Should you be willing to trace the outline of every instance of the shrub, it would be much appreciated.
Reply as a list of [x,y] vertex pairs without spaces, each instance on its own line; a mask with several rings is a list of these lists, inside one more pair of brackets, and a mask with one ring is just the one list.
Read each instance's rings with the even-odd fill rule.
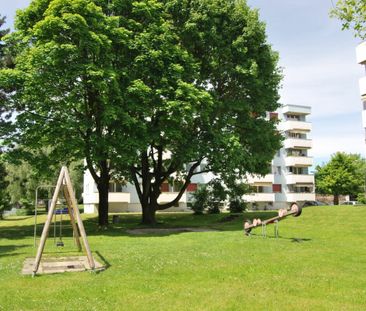
[[34,213],[32,209],[28,208],[20,208],[22,209],[17,209],[16,212],[16,216],[22,216],[33,215]]
[[202,215],[204,211],[207,207],[208,205],[209,191],[206,185],[202,185],[204,186],[201,186],[192,194],[193,200],[190,207],[193,211],[195,215]]
[[211,201],[210,203],[209,201],[209,206],[207,210],[207,213],[210,214],[219,214],[220,212],[220,202],[218,201]]
[[231,201],[230,200],[229,207],[230,213],[241,213],[247,209],[247,206],[245,202],[239,199],[235,199]]
[[359,193],[357,197],[357,201],[362,204],[366,204],[366,198],[365,193]]

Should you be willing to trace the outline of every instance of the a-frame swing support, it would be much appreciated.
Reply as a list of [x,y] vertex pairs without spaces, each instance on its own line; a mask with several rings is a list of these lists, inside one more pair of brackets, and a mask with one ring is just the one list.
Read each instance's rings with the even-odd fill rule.
[[43,229],[33,268],[33,277],[37,273],[40,263],[49,231],[53,216],[55,211],[56,205],[60,191],[62,191],[66,200],[69,216],[70,214],[70,220],[74,232],[74,236],[79,250],[81,250],[81,245],[79,235],[79,231],[82,238],[83,245],[87,256],[89,265],[92,270],[96,269],[95,268],[95,263],[92,255],[90,249],[85,230],[77,204],[71,181],[67,167],[63,166],[60,173],[52,199],[50,208],[49,209],[47,219]]

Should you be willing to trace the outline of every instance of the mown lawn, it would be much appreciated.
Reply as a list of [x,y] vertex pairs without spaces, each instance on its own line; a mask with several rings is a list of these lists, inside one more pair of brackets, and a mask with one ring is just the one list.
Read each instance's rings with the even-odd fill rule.
[[[270,212],[248,213],[230,222],[219,222],[229,214],[197,216],[186,214],[173,214],[159,215],[160,227],[188,227],[197,226],[218,229],[214,232],[198,232],[135,236],[127,234],[125,229],[138,227],[139,215],[123,214],[121,223],[101,232],[96,230],[96,218],[83,215],[90,244],[96,258],[109,266],[101,273],[83,272],[38,276],[34,278],[20,275],[24,259],[35,255],[33,244],[33,216],[13,217],[0,222],[0,310],[366,310],[366,206],[330,206],[306,208],[300,218],[288,218],[279,224],[279,239],[273,238],[273,225],[267,229],[269,237],[262,239],[259,228],[253,230],[254,235],[250,237],[243,236],[242,226],[243,218],[252,217],[268,218],[274,214]],[[64,238],[65,246],[62,250],[55,248],[52,236],[46,245],[46,255],[69,255],[74,253],[74,246],[70,237]],[[70,235],[70,230],[64,227],[66,235]]]

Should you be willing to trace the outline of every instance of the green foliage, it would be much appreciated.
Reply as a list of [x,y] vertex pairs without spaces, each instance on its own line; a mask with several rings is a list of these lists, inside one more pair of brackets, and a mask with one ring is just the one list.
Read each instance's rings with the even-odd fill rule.
[[234,199],[229,202],[229,207],[230,213],[241,213],[247,210],[247,204],[242,200],[238,199]]
[[[33,0],[28,8],[17,13],[15,32],[6,38],[10,54],[14,55],[16,67],[0,71],[0,87],[7,91],[7,110],[17,111],[14,131],[7,133],[7,143],[35,150],[45,146],[50,147],[50,154],[36,159],[26,153],[28,160],[46,167],[54,163],[69,163],[75,159],[85,159],[99,190],[99,210],[100,224],[105,225],[108,208],[108,183],[115,173],[134,182],[142,205],[146,223],[152,223],[155,211],[172,207],[179,199],[202,163],[208,163],[203,171],[216,173],[225,181],[242,179],[247,172],[265,174],[265,165],[279,148],[282,137],[277,131],[275,123],[265,118],[266,112],[278,109],[278,92],[281,76],[277,63],[278,57],[266,40],[265,25],[259,20],[257,11],[249,8],[244,0],[233,1],[209,0],[180,1],[174,0],[157,1],[153,0]],[[173,175],[184,180],[181,191],[174,201],[163,204],[157,203],[162,183]],[[16,150],[15,156],[25,155],[21,150]]]
[[366,4],[365,0],[338,0],[335,7],[331,11],[331,16],[337,18],[341,20],[343,29],[351,29],[355,32],[355,36],[362,39],[366,39]]
[[[8,184],[7,188],[10,198],[11,205],[18,207],[25,207],[34,206],[35,194],[36,188],[40,186],[54,186],[58,176],[60,168],[56,165],[49,170],[41,170],[24,161],[17,161],[17,163],[7,163],[6,166],[7,175],[6,179]],[[82,162],[72,162],[69,167],[70,176],[72,180],[77,200],[80,200],[82,196],[83,178],[83,169]],[[46,187],[38,188],[38,199],[51,199],[53,192],[53,188]]]
[[192,199],[191,208],[194,212],[195,215],[202,215],[207,208],[208,207],[209,191],[207,185],[200,185],[200,186],[192,195]]
[[319,193],[326,194],[332,194],[336,197],[340,195],[357,195],[363,188],[365,184],[366,164],[364,159],[358,154],[348,154],[341,152],[337,152],[336,154],[332,155],[331,160],[326,164],[322,166],[317,166],[315,176],[316,188]]
[[0,219],[2,219],[2,215],[4,210],[8,209],[10,206],[10,199],[7,190],[8,183],[6,179],[7,175],[7,173],[2,158],[1,149],[0,152]]
[[361,204],[366,204],[366,197],[365,192],[362,192],[358,194],[357,197],[357,202],[359,202]]

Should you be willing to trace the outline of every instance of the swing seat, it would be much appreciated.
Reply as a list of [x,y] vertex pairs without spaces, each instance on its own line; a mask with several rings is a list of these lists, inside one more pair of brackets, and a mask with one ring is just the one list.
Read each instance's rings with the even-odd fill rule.
[[57,247],[64,247],[64,243],[61,241],[57,241],[56,244]]

